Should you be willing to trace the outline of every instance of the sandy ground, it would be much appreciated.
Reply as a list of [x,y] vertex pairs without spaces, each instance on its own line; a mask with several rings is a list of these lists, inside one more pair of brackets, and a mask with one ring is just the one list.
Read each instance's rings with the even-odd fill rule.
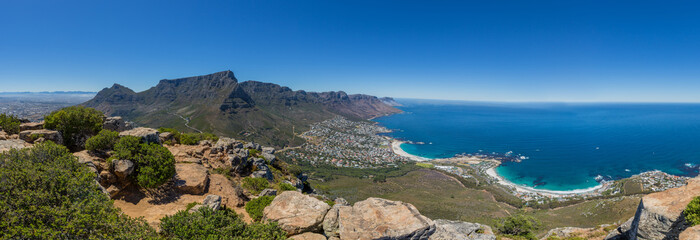
[[508,186],[515,188],[518,192],[529,193],[537,193],[545,195],[552,197],[556,197],[561,196],[576,194],[583,194],[595,191],[603,187],[603,185],[601,184],[590,188],[573,190],[565,191],[558,191],[548,190],[536,189],[529,187],[518,185],[508,181],[496,173],[495,167],[487,170],[486,173],[490,176],[496,178],[500,184]]
[[430,159],[413,155],[406,152],[402,149],[401,149],[400,145],[404,143],[403,141],[393,140],[391,144],[392,148],[392,151],[396,154],[400,156],[406,157],[414,161],[428,161],[432,159]]

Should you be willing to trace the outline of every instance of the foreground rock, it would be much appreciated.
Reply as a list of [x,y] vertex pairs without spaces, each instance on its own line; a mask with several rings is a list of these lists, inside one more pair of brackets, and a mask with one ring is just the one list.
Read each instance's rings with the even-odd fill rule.
[[688,224],[682,216],[682,212],[690,201],[700,193],[700,176],[689,180],[687,185],[682,187],[670,189],[660,192],[650,194],[642,198],[636,212],[635,216],[609,234],[605,239],[639,239],[643,240],[650,239],[676,239],[682,231],[688,227]]
[[439,219],[434,221],[437,230],[428,238],[431,240],[495,240],[496,237],[489,226],[483,225],[476,223],[472,223]]
[[679,240],[700,240],[700,225],[696,225],[683,231],[679,236]]
[[418,210],[411,204],[377,198],[369,198],[366,200],[355,203],[352,207],[346,206],[340,208],[338,222],[340,239],[426,239],[435,232],[435,225],[432,220],[420,214]]
[[188,211],[190,212],[194,212],[203,207],[207,207],[215,211],[219,210],[221,206],[222,202],[222,197],[217,195],[210,194],[203,200],[202,204],[198,204],[193,207]]
[[114,172],[114,173],[119,180],[125,182],[126,182],[128,177],[132,174],[133,174],[135,168],[133,162],[129,160],[114,160],[112,161]]
[[126,123],[122,118],[123,117],[107,117],[103,123],[103,129],[105,129],[113,131],[120,132],[128,130],[128,127]]
[[316,233],[311,233],[307,232],[302,234],[291,236],[290,239],[297,240],[326,240],[327,238],[323,235]]
[[120,132],[119,136],[133,136],[141,138],[143,142],[148,143],[153,143],[160,144],[159,132],[156,129],[140,127],[138,128],[137,128],[121,132]]
[[349,206],[346,200],[341,198],[335,199],[335,203],[328,212],[324,218],[323,223],[323,227],[325,235],[332,238],[339,238],[339,227],[338,223],[339,211],[340,207]]
[[12,149],[20,149],[30,146],[26,142],[18,139],[11,139],[9,140],[0,140],[0,153],[11,150]]
[[305,232],[312,232],[319,231],[324,217],[330,208],[330,206],[324,202],[317,199],[295,191],[285,191],[276,197],[263,211],[263,221],[276,221],[282,229],[286,231],[288,235],[293,235]]
[[43,121],[41,122],[34,122],[24,123],[20,124],[20,131],[33,130],[38,130],[43,129],[44,122]]
[[41,138],[52,141],[58,144],[63,144],[63,139],[61,135],[58,131],[49,130],[43,129],[39,129],[41,130],[29,130],[23,131],[19,133],[19,137],[20,139],[29,143],[33,143],[37,139]]
[[176,174],[176,180],[175,185],[178,190],[184,193],[194,194],[196,195],[203,194],[209,182],[209,175],[206,168],[199,164],[175,164]]
[[226,178],[224,175],[217,174],[210,175],[209,193],[218,195],[222,197],[222,204],[229,208],[242,207],[245,203],[246,197],[240,187],[236,187],[234,183]]

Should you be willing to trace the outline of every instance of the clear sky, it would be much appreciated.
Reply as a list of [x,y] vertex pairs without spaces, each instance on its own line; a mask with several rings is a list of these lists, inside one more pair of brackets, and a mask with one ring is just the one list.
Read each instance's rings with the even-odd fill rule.
[[100,90],[117,82],[140,92],[156,84],[161,79],[199,75],[231,69],[240,81],[253,80],[276,83],[298,89],[316,91],[343,90],[347,92],[408,98],[449,99],[500,101],[597,101],[700,102],[700,5],[693,1],[382,1],[375,0],[365,1],[172,1],[60,1],[0,1],[0,91]]

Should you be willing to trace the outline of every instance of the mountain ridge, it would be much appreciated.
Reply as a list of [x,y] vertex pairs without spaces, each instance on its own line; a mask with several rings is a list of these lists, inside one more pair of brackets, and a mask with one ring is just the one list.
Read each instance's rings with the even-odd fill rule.
[[191,126],[220,135],[242,138],[280,147],[301,144],[303,140],[296,138],[294,134],[307,130],[309,124],[329,119],[338,115],[356,120],[363,120],[401,112],[401,110],[390,106],[377,97],[360,94],[348,94],[342,91],[318,92],[309,92],[302,90],[296,90],[278,84],[255,81],[239,82],[232,71],[228,70],[206,75],[160,80],[158,84],[142,92],[135,92],[127,87],[116,84],[97,93],[95,97],[81,105],[95,108],[110,116],[122,116],[140,125],[152,127],[173,127],[185,131],[182,117],[189,119]]

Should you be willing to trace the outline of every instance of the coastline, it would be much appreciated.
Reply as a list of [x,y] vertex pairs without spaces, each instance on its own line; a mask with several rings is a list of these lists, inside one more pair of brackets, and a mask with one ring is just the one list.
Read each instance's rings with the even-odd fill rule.
[[391,142],[391,148],[394,153],[400,156],[405,157],[417,162],[430,161],[434,159],[427,158],[418,156],[410,154],[404,151],[400,146],[406,142],[394,139],[392,139]]

